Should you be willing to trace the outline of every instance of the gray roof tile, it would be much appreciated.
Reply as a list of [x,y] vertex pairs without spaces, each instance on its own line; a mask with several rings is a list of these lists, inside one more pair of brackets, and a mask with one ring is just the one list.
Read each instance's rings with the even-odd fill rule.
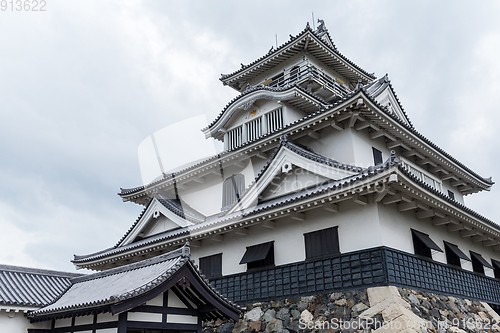
[[49,304],[70,286],[70,279],[81,276],[83,274],[69,273],[63,272],[6,265],[0,265],[0,305],[23,306],[37,307]]

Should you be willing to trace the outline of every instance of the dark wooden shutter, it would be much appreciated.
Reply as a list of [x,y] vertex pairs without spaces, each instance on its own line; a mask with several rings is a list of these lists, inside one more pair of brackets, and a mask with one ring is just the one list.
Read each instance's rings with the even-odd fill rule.
[[305,241],[306,255],[306,259],[316,258],[323,256],[336,254],[340,253],[339,247],[338,234],[338,227],[333,227],[325,229],[316,231],[309,233],[304,234]]
[[374,164],[377,165],[383,164],[382,152],[379,150],[373,147],[372,146],[374,160]]
[[222,253],[214,255],[200,258],[199,260],[201,273],[202,272],[207,278],[222,276]]

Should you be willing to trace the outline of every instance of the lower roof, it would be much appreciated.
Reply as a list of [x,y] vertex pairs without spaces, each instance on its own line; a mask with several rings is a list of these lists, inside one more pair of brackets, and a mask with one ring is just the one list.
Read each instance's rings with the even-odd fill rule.
[[[232,303],[217,292],[201,274],[190,260],[189,246],[185,245],[181,248],[150,259],[97,273],[71,279],[69,288],[52,303],[40,309],[30,312],[27,316],[33,321],[37,321],[68,317],[73,315],[86,314],[95,311],[111,312],[115,314],[127,311],[155,297],[160,293],[174,287],[181,278],[186,278],[193,287],[198,297],[199,305],[212,305],[215,309],[203,315],[213,318],[225,319],[229,317],[235,319],[239,316],[239,307]],[[163,291],[162,287],[168,286]]]
[[83,276],[81,274],[64,272],[7,265],[0,265],[0,305],[15,306],[38,307],[48,305],[70,286],[72,278]]

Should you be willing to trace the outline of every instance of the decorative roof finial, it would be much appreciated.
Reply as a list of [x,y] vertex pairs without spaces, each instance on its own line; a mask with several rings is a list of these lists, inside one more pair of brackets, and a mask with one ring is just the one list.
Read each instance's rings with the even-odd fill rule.
[[316,31],[320,33],[322,32],[326,32],[328,30],[325,25],[324,20],[318,18],[318,22],[319,24],[316,30]]
[[245,66],[242,62],[241,64],[241,68],[244,68]]
[[275,46],[271,46],[271,47],[267,54],[269,54],[273,51],[274,47]]
[[280,139],[280,143],[284,143],[288,141],[287,136],[288,135],[285,134],[281,135]]
[[358,79],[357,86],[356,84],[355,90],[361,89],[363,86],[362,80],[360,79]]
[[310,30],[311,29],[310,26],[309,22],[307,22],[306,27],[307,30]]

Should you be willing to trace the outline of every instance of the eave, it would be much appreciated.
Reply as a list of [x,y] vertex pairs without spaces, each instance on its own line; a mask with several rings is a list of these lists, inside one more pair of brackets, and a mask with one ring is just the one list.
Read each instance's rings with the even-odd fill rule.
[[465,185],[457,185],[462,193],[467,194],[474,193],[481,190],[489,190],[494,183],[487,181],[441,149],[414,129],[392,114],[379,104],[360,87],[350,94],[329,108],[320,110],[292,123],[285,126],[278,131],[266,134],[253,141],[248,142],[233,150],[225,151],[202,162],[171,175],[164,175],[164,178],[145,186],[119,193],[123,201],[148,202],[155,189],[160,188],[172,189],[175,183],[187,182],[191,179],[213,173],[219,173],[220,165],[236,164],[243,159],[260,154],[278,146],[280,135],[285,134],[292,139],[296,139],[309,133],[316,132],[329,126],[339,130],[350,127],[359,130],[370,130],[370,138],[386,137],[388,144],[405,147],[411,147],[410,151],[406,149],[404,154],[418,154],[435,164],[435,172],[442,174],[442,180],[451,179],[446,177],[454,177],[454,181],[466,181]]
[[360,80],[365,84],[372,81],[375,78],[373,74],[369,74],[356,65],[335,49],[328,45],[317,36],[308,25],[301,33],[276,49],[248,65],[230,74],[224,75],[220,78],[224,85],[228,85],[240,91],[243,84],[260,75],[284,61],[296,55],[304,52],[308,52],[331,68],[350,80],[352,82],[356,82]]
[[228,103],[211,124],[202,130],[207,138],[212,137],[219,140],[223,139],[225,133],[222,128],[231,118],[237,110],[247,110],[256,100],[261,99],[274,100],[280,102],[285,101],[292,106],[302,111],[310,114],[322,108],[328,106],[327,102],[309,92],[303,88],[296,85],[283,88],[276,88],[260,85],[251,87],[235,98]]
[[438,175],[443,180],[447,180],[452,179],[452,185],[464,194],[469,194],[484,190],[489,190],[494,183],[482,177],[467,167],[421,134],[410,125],[406,124],[379,104],[361,88],[355,98],[359,97],[359,112],[364,118],[364,122],[350,124],[357,130],[362,130],[367,129],[370,133],[370,138],[374,139],[385,136],[387,148],[392,149],[396,147],[400,147],[402,156],[407,157],[416,156],[418,165],[430,165],[429,170],[432,173]]

